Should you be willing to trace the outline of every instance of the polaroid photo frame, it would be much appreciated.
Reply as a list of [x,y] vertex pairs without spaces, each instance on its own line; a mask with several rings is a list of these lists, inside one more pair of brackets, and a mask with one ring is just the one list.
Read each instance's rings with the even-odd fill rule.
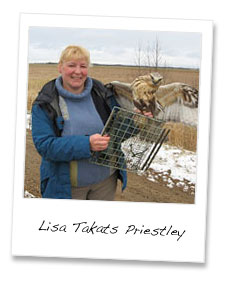
[[[152,261],[190,262],[205,263],[206,230],[207,204],[208,159],[209,145],[210,113],[211,83],[213,27],[212,21],[120,17],[28,14],[22,14],[20,22],[19,54],[18,61],[18,87],[15,153],[14,198],[12,237],[12,255],[18,256],[106,259]],[[25,140],[27,117],[28,67],[29,33],[30,27],[82,28],[94,29],[162,31],[174,32],[201,33],[201,58],[199,82],[199,91],[200,95],[197,152],[197,178],[195,204],[184,204],[145,202],[91,201],[67,200],[32,198],[24,198]]]

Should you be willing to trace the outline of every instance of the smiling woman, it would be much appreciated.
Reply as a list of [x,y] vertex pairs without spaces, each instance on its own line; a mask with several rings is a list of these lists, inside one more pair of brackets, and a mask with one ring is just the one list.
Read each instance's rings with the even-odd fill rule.
[[[88,70],[90,62],[90,57],[89,53],[85,48],[73,45],[68,47],[62,52],[58,66],[58,70],[61,76],[49,82],[43,87],[35,101],[32,108],[32,135],[35,146],[42,158],[40,181],[41,196],[47,198],[66,198],[104,200],[114,200],[118,177],[122,180],[124,190],[126,183],[126,172],[121,170],[113,170],[107,167],[90,163],[89,160],[92,151],[101,151],[106,149],[109,143],[110,137],[100,135],[105,123],[110,115],[111,107],[117,104],[112,92],[106,88],[102,83],[88,76]],[[110,104],[107,97],[111,97]]]
[[69,46],[62,52],[60,60],[58,65],[58,69],[63,79],[63,87],[69,91],[75,94],[79,94],[83,91],[84,87],[84,84],[87,78],[89,65],[90,61],[90,57],[89,52],[85,49],[81,47],[76,48],[78,47],[73,46]]

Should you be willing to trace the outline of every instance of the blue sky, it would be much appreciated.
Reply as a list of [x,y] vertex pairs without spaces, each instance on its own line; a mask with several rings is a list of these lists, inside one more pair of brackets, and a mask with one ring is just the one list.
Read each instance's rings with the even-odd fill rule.
[[[160,60],[160,65],[175,67],[180,67],[199,68],[201,60],[201,34],[190,32],[170,32],[148,31],[126,30],[93,29],[75,28],[63,28],[41,27],[30,27],[29,32],[29,48],[28,59],[30,63],[39,62],[58,62],[60,54],[66,46],[71,44],[80,45],[88,49],[91,55],[91,63],[108,64],[125,64],[135,65],[138,58],[136,51],[140,45],[145,54],[152,54],[145,50],[153,47],[157,38],[159,43],[161,59]],[[144,58],[144,64],[147,64]]]

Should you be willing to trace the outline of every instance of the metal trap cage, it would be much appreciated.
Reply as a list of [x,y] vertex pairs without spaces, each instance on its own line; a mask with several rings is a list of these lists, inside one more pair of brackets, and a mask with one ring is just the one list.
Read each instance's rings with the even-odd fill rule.
[[110,141],[106,150],[97,152],[93,152],[91,157],[90,162],[100,165],[136,172],[141,171],[145,171],[148,169],[155,157],[166,138],[170,130],[163,128],[164,123],[165,121],[147,117],[143,115],[123,109],[119,107],[114,107],[109,117],[101,134],[110,136]]

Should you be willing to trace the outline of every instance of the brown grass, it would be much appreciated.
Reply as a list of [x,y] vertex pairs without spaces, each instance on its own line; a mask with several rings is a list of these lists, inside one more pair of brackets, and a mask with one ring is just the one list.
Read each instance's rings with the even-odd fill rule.
[[[138,75],[143,74],[147,74],[151,72],[151,69],[145,68],[130,67],[118,66],[92,66],[89,71],[89,76],[97,79],[105,83],[115,80],[126,82],[130,82],[134,80]],[[44,84],[52,79],[56,78],[59,74],[57,68],[57,64],[30,64],[29,67],[28,93],[28,97],[27,108],[29,113],[31,110],[32,104],[38,93],[41,89]],[[191,127],[180,124],[172,123],[168,123],[167,127],[171,129],[168,143],[189,150],[194,151],[196,150],[197,136],[197,132],[196,128]],[[199,90],[199,70],[178,69],[166,68],[164,69],[158,69],[158,71],[164,78],[165,83],[175,82],[179,81],[191,85]]]
[[197,141],[197,131],[195,127],[188,126],[180,123],[170,123],[172,122],[165,124],[165,127],[171,130],[168,136],[168,144],[172,145],[192,151],[196,151]]

